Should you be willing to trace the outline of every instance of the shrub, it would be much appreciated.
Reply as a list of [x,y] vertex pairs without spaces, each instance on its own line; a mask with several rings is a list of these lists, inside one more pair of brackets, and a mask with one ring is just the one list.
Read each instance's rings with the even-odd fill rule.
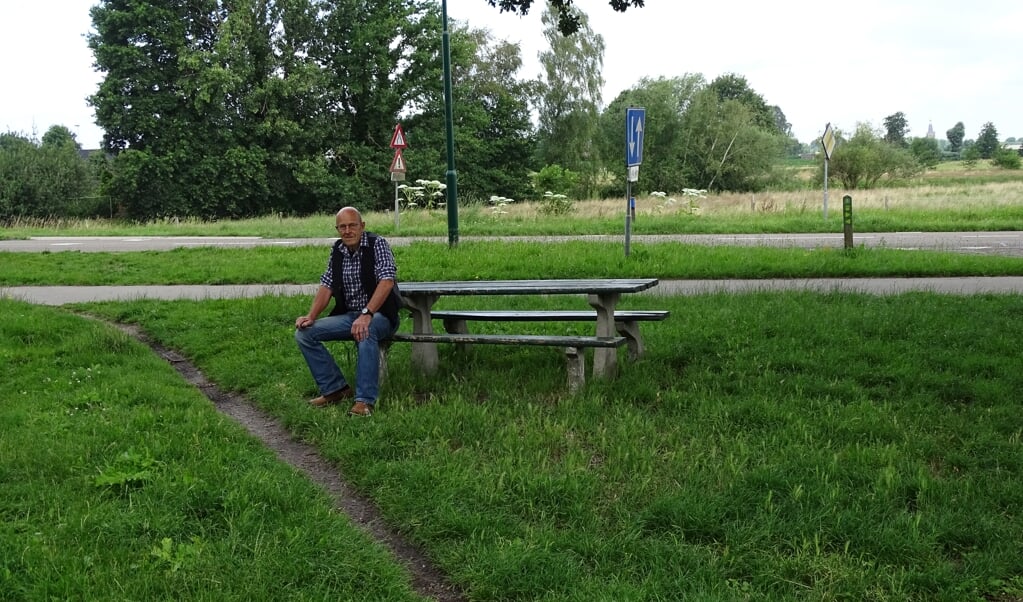
[[1005,149],[1001,149],[993,154],[992,161],[993,165],[1005,169],[1020,169],[1023,163],[1023,159],[1018,153],[1013,150]]
[[579,174],[558,165],[547,165],[536,174],[533,179],[533,187],[538,196],[545,195],[545,193],[559,194],[566,195],[572,193],[578,185],[580,178]]

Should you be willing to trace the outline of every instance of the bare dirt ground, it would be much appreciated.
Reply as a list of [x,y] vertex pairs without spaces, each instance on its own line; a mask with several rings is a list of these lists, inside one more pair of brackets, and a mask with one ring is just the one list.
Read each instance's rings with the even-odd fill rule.
[[196,387],[213,403],[217,410],[234,420],[276,453],[280,460],[291,465],[327,491],[334,501],[335,509],[349,517],[352,522],[388,549],[399,563],[408,571],[413,589],[420,595],[443,602],[460,602],[468,599],[426,555],[383,521],[379,511],[370,500],[360,494],[348,483],[337,467],[323,458],[313,446],[295,440],[277,419],[265,413],[244,397],[223,391],[205,377],[199,369],[179,354],[155,342],[136,326],[106,322],[149,346],[155,353],[174,367],[185,380]]

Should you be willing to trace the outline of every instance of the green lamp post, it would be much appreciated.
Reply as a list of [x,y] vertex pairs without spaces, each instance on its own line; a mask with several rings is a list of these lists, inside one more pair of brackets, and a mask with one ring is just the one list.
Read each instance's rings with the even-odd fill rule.
[[457,185],[457,174],[455,166],[454,151],[453,110],[449,36],[447,12],[447,0],[442,0],[442,21],[443,27],[442,42],[445,115],[447,164],[446,179],[446,200],[448,220],[448,235],[449,247],[457,246],[459,237],[458,226]]

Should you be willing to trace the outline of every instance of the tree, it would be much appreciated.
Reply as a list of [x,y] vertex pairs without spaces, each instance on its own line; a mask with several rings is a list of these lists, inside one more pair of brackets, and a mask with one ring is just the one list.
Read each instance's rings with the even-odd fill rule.
[[625,116],[629,106],[643,106],[646,111],[644,142],[644,159],[641,171],[643,186],[653,190],[677,190],[695,186],[683,143],[686,134],[683,121],[686,112],[697,94],[707,83],[699,74],[688,74],[680,77],[651,79],[643,78],[631,89],[623,92],[609,104],[600,116],[599,144],[605,172],[616,177],[616,184],[601,193],[605,194],[624,195],[625,151]]
[[603,64],[604,46],[603,37],[590,30],[586,14],[578,13],[579,28],[574,35],[567,37],[559,34],[554,16],[549,9],[543,12],[544,35],[550,45],[549,50],[540,53],[539,58],[544,70],[540,83],[536,106],[539,115],[538,134],[538,156],[540,165],[558,165],[581,175],[579,196],[590,196],[601,165],[598,148],[594,143],[602,97],[601,92],[604,81],[601,74]]
[[782,156],[785,138],[776,130],[773,122],[765,125],[763,120],[764,114],[738,99],[721,99],[717,90],[709,86],[697,94],[687,110],[683,121],[687,137],[684,148],[687,160],[692,166],[692,187],[710,190],[753,191],[762,189],[770,175],[772,168]]
[[985,159],[991,159],[1001,147],[997,130],[992,122],[986,122],[983,126],[976,142],[976,147],[979,153],[980,158]]
[[[455,145],[458,156],[458,192],[460,198],[482,200],[494,195],[515,199],[525,199],[529,190],[528,172],[533,165],[532,154],[536,143],[528,105],[536,83],[515,78],[523,62],[518,44],[494,40],[489,32],[455,23],[450,40],[453,88]],[[406,152],[410,169],[430,179],[439,179],[446,169],[446,148],[444,114],[437,109],[443,107],[439,47],[435,59],[423,59],[437,67],[436,77],[430,79],[438,85],[423,90],[424,94],[412,103],[418,109],[402,119],[411,145]]]
[[690,74],[679,78],[650,80],[645,79],[611,103],[601,119],[601,138],[609,156],[615,159],[607,164],[609,173],[623,174],[623,119],[626,106],[645,106],[647,114],[641,179],[644,189],[678,191],[687,188],[745,191],[761,189],[771,176],[773,167],[782,156],[785,138],[776,131],[774,124],[764,127],[757,125],[757,115],[748,105],[733,98],[722,100],[719,90],[706,84],[702,76]]
[[890,115],[884,118],[883,123],[886,132],[883,139],[890,144],[903,148],[907,148],[908,144],[906,140],[906,136],[909,130],[908,122],[904,113],[900,111]]
[[781,108],[768,106],[763,97],[750,87],[745,77],[732,73],[719,76],[708,85],[708,89],[717,96],[719,101],[735,100],[747,107],[752,114],[755,126],[769,130],[773,129],[779,133],[786,134],[789,127]]
[[965,127],[962,121],[956,123],[953,127],[947,130],[946,134],[949,144],[949,151],[953,153],[960,153],[963,147],[963,143],[965,135]]
[[420,60],[419,48],[434,45],[440,16],[436,6],[426,0],[381,0],[370,3],[352,0],[324,3],[317,0],[104,0],[91,10],[95,32],[88,38],[99,68],[107,73],[97,93],[89,99],[105,132],[104,147],[116,154],[106,189],[127,216],[142,219],[170,215],[192,215],[211,218],[251,215],[269,211],[300,213],[336,210],[337,198],[355,199],[358,205],[372,209],[390,194],[386,168],[391,158],[387,143],[397,117],[426,86],[441,86],[423,73],[434,73],[432,62]]
[[941,150],[936,139],[924,137],[917,137],[912,140],[909,147],[910,153],[915,157],[922,167],[929,168],[935,167],[941,160]]
[[43,136],[41,143],[14,133],[0,134],[0,223],[19,217],[49,218],[74,216],[79,214],[83,200],[92,195],[95,185],[93,176],[86,161],[79,155],[79,148],[70,130],[64,126],[52,126]]
[[866,189],[875,187],[881,179],[896,180],[907,178],[919,172],[919,163],[908,151],[889,143],[872,130],[867,124],[858,124],[855,134],[848,140],[837,146],[829,162],[829,177],[838,180],[845,189]]
[[[557,28],[562,34],[567,36],[576,33],[582,24],[579,17],[581,13],[573,11],[573,0],[548,0],[551,12],[557,14]],[[519,14],[523,16],[527,15],[534,0],[486,0],[489,5],[500,8],[500,12],[510,12]],[[624,12],[631,6],[636,7],[644,7],[645,0],[610,0],[609,4],[615,11]]]

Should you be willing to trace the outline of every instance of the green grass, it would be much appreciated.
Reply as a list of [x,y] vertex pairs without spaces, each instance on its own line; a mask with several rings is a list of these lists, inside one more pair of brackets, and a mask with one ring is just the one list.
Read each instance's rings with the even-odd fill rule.
[[[440,374],[427,379],[410,372],[407,347],[395,348],[379,411],[372,421],[352,421],[337,411],[314,411],[301,402],[313,389],[290,336],[293,317],[305,311],[309,299],[281,297],[229,301],[100,303],[88,309],[113,319],[139,323],[156,338],[194,359],[208,377],[255,400],[334,460],[381,506],[387,518],[423,545],[476,600],[714,599],[829,600],[1014,600],[1023,594],[1023,535],[1018,527],[1023,499],[1023,421],[1018,392],[1023,387],[1018,342],[1023,335],[1023,300],[1018,296],[949,297],[923,293],[886,297],[838,294],[764,293],[683,298],[631,297],[622,304],[632,309],[669,309],[673,317],[644,329],[649,354],[637,363],[625,363],[617,381],[591,381],[579,395],[568,395],[558,350],[478,347],[464,357],[442,347]],[[479,298],[478,307],[574,307],[572,299]],[[587,329],[584,324],[537,325],[551,333]],[[352,354],[337,346],[342,363]],[[488,325],[495,330],[522,326]]]
[[[535,278],[538,273],[551,278],[567,278],[612,274],[621,277],[649,277],[691,279],[833,277],[964,276],[1023,276],[1023,259],[876,248],[826,249],[715,247],[669,243],[633,245],[627,259],[620,244],[573,242],[551,244],[537,243],[463,242],[453,249],[442,243],[419,243],[393,247],[401,281],[453,280],[456,273],[465,279]],[[31,285],[67,285],[315,283],[325,267],[329,248],[312,246],[288,248],[266,247],[250,249],[191,248],[162,252],[115,253],[0,253],[0,286]]]
[[[642,325],[648,354],[639,362],[622,361],[616,381],[590,381],[578,395],[566,391],[563,356],[556,349],[477,346],[464,356],[442,346],[439,374],[426,378],[411,371],[408,346],[394,347],[378,411],[371,421],[352,421],[336,410],[314,410],[303,402],[316,391],[292,339],[294,318],[308,310],[309,297],[93,304],[70,308],[133,324],[194,361],[208,378],[253,400],[328,457],[475,600],[1018,600],[1023,598],[1023,474],[1020,342],[1023,338],[1023,296],[948,296],[920,293],[886,296],[786,292],[685,297],[625,296],[621,309],[668,309],[668,321]],[[5,367],[0,413],[0,599],[414,599],[399,568],[329,508],[329,499],[225,419],[165,363],[115,329],[54,309],[0,299],[0,364]],[[615,244],[419,244],[395,249],[405,280],[646,275],[665,278],[1019,274],[1020,259],[872,249],[851,252],[640,245],[627,260]],[[315,282],[326,261],[326,248],[189,251],[118,254],[3,254],[2,284],[57,284]],[[472,298],[476,308],[581,308],[579,298]],[[593,327],[577,323],[534,324],[536,333],[581,335]],[[473,324],[478,331],[515,331],[523,324]],[[337,344],[337,358],[348,367],[351,347]]]
[[63,312],[5,300],[0,301],[0,362],[4,367],[4,383],[0,390],[0,580],[0,600],[302,600],[347,599],[415,600],[406,577],[381,547],[333,512],[326,494],[282,464],[262,445],[215,411],[206,399],[152,352],[116,329]]

